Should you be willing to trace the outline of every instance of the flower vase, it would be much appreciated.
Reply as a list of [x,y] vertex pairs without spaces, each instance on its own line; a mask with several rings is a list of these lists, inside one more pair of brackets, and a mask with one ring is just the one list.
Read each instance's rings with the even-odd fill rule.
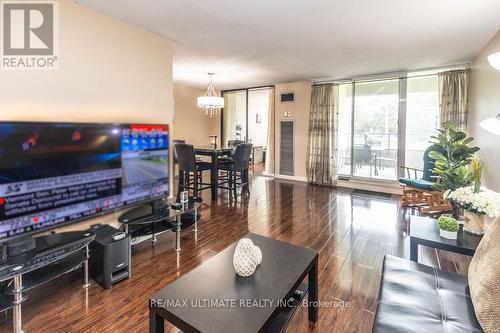
[[451,202],[452,208],[452,217],[458,220],[459,220],[462,215],[463,217],[463,211],[462,207],[459,206],[461,205],[456,204],[453,202]]
[[469,211],[464,211],[465,222],[464,225],[464,230],[472,234],[480,235],[484,234],[485,230],[484,225],[484,215],[480,215],[475,213],[467,212]]

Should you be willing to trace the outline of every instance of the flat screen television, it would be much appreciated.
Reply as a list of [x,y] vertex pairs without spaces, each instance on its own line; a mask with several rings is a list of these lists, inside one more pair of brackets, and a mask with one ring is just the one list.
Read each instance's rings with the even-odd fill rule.
[[22,122],[0,122],[0,242],[65,225],[132,205],[156,200],[169,195],[169,130],[167,125],[101,124]]

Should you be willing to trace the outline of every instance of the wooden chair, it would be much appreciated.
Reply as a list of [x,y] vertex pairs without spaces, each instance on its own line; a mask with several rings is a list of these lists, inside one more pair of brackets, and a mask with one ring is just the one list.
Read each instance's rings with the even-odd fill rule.
[[[444,153],[442,147],[436,144],[432,144],[424,153],[423,162],[423,169],[419,169],[405,166],[401,166],[404,170],[407,178],[400,178],[399,181],[403,188],[403,195],[401,203],[403,207],[416,207],[423,213],[427,214],[451,211],[452,207],[449,201],[443,199],[441,192],[434,189],[435,184],[440,180],[432,171],[434,167],[435,160],[431,159],[428,155],[430,151],[437,151]],[[422,174],[421,178],[418,177]]]

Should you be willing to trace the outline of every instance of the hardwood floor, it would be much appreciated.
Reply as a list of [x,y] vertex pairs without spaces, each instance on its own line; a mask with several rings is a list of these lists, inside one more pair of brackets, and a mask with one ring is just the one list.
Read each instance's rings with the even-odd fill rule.
[[[169,233],[160,236],[155,248],[148,241],[135,246],[132,251],[132,277],[106,290],[94,281],[88,290],[82,289],[82,272],[78,271],[65,276],[31,292],[28,299],[23,305],[23,326],[26,332],[146,332],[148,328],[148,297],[155,292],[202,263],[250,231],[294,244],[313,248],[319,252],[319,297],[328,306],[319,309],[319,320],[314,326],[308,322],[306,309],[299,309],[292,321],[287,332],[371,332],[380,280],[382,260],[385,254],[409,258],[409,242],[406,232],[406,219],[401,214],[397,197],[388,198],[353,194],[351,190],[327,188],[300,183],[280,181],[265,177],[253,177],[251,185],[251,197],[235,202],[222,195],[218,202],[213,204],[209,201],[208,190],[203,194],[207,203],[202,210],[202,218],[197,235],[190,229],[184,231],[182,237],[182,251],[178,257],[174,249],[174,235]],[[465,275],[471,258],[424,248],[420,254],[420,261],[426,264]],[[0,332],[11,332],[11,312],[1,319]],[[174,327],[167,327],[168,331],[176,332]]]

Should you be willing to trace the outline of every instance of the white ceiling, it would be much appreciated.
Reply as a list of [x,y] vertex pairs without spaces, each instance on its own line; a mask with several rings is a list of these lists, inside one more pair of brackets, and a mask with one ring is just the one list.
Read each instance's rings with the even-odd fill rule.
[[458,63],[470,60],[500,28],[500,0],[246,0],[77,0],[81,4],[160,34],[176,41],[174,55],[174,82],[201,87],[207,84],[207,72],[216,72],[214,79],[217,88],[235,88],[306,79],[334,78],[409,69],[417,69]]

